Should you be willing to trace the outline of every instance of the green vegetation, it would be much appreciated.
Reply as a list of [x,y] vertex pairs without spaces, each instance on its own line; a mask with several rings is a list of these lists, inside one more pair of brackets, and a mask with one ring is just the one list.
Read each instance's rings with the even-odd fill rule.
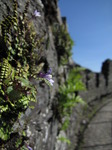
[[16,143],[16,148],[19,148],[20,144],[21,146],[22,140],[20,137],[16,142],[15,145]]
[[[78,95],[78,91],[85,90],[84,84],[82,82],[80,72],[83,69],[81,68],[74,68],[76,69],[72,69],[69,74],[68,77],[67,81],[61,86],[60,85],[59,92],[59,99],[58,101],[59,105],[58,107],[60,116],[62,120],[62,125],[61,130],[62,130],[66,131],[69,126],[70,120],[70,116],[74,107],[78,104],[77,103],[85,104],[85,103],[82,98]],[[65,138],[60,139],[62,140]],[[66,142],[69,144],[71,143]],[[64,141],[66,141],[65,139]]]
[[[14,123],[18,120],[21,114],[25,112],[25,111],[28,107],[30,102],[35,102],[36,98],[37,90],[34,85],[31,81],[32,78],[36,78],[38,73],[39,73],[42,68],[44,64],[45,63],[42,63],[37,66],[36,64],[38,64],[40,57],[40,51],[42,51],[41,43],[44,37],[38,38],[37,34],[34,29],[33,22],[27,18],[27,13],[29,4],[29,0],[26,3],[24,11],[21,14],[17,12],[17,1],[13,0],[13,13],[10,15],[8,14],[1,23],[0,26],[0,121],[0,143],[1,143],[11,138],[10,137],[10,136],[13,132],[13,127]],[[18,147],[21,143],[22,138],[20,138],[15,145]],[[38,78],[45,81],[48,83],[45,78]],[[20,135],[25,137],[25,134]]]
[[78,91],[85,90],[84,84],[82,83],[81,76],[79,72],[79,69],[77,68],[72,70],[71,70],[68,76],[68,78],[66,82],[66,83],[61,86],[60,85],[59,92],[59,111],[62,116],[70,116],[73,107],[76,106],[77,103],[81,103],[84,104],[84,102],[80,96],[76,95]]
[[68,144],[69,146],[71,144],[70,140],[62,136],[63,137],[59,137],[58,140],[61,140],[59,141],[64,142]]
[[70,36],[70,35],[67,30],[65,26],[64,25],[58,26],[60,25],[55,25],[54,23],[53,30],[54,38],[56,50],[57,50],[58,58],[59,65],[63,65],[68,63],[68,59],[72,54],[71,49],[72,51],[72,45],[73,47],[74,43]]

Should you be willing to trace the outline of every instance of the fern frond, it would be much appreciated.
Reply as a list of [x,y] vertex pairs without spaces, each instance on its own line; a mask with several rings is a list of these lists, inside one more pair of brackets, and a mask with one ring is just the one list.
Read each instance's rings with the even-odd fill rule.
[[14,76],[14,70],[12,66],[10,64],[7,59],[4,58],[2,63],[0,64],[2,64],[0,68],[0,85],[2,85],[5,79],[7,79],[11,80]]
[[23,14],[23,20],[26,18],[27,14],[30,1],[31,0],[28,0],[26,3],[25,8]]
[[18,3],[17,5],[17,0],[13,0],[14,4],[13,2],[13,9],[14,17],[17,18],[17,7]]
[[12,25],[13,25],[15,21],[14,17],[13,17],[9,15],[5,17],[1,24],[1,31],[3,39],[5,42],[6,43],[8,39],[9,42],[9,34],[11,34],[11,30],[10,32]]
[[16,72],[16,76],[21,77],[25,77],[23,78],[27,79],[29,75],[29,65],[28,64],[23,66],[18,62],[17,63]]
[[31,69],[32,75],[30,76],[34,76],[32,77],[37,78],[37,74],[41,71],[44,65],[44,63],[40,63],[37,67],[33,66],[35,67],[32,66],[32,71]]
[[47,79],[43,78],[39,78],[41,77],[37,78],[38,80],[43,81],[49,86],[51,87],[51,85],[50,83]]

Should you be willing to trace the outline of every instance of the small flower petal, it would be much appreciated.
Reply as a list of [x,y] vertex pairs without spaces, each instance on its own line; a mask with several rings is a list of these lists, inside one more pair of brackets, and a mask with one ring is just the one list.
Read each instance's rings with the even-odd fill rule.
[[50,74],[52,73],[52,69],[50,68],[47,73]]
[[27,146],[28,150],[34,150],[29,146]]
[[40,72],[39,75],[39,77],[44,78],[45,77],[45,73]]
[[48,72],[45,74],[46,73],[41,73],[40,71],[39,76],[41,78],[43,78],[47,80],[51,86],[53,86],[54,80],[52,78],[51,71],[52,73],[51,67]]
[[34,12],[34,16],[36,17],[40,17],[41,16],[40,13],[40,11],[39,13],[36,9]]
[[53,86],[54,80],[50,79],[48,80],[51,86]]
[[52,79],[52,75],[48,74],[44,76],[46,77],[44,78]]

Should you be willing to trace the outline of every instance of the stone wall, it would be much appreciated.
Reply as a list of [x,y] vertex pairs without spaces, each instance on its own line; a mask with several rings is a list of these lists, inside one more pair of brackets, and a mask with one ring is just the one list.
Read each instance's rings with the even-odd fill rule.
[[[94,73],[89,70],[82,71],[83,80],[86,86],[87,90],[79,93],[86,102],[87,107],[85,112],[85,107],[79,104],[75,107],[71,116],[70,125],[67,131],[60,131],[60,123],[57,117],[57,115],[55,110],[56,104],[55,100],[57,96],[56,94],[58,90],[59,85],[58,84],[58,80],[61,75],[63,83],[66,79],[69,68],[73,68],[77,65],[70,59],[68,65],[59,67],[58,65],[57,52],[55,47],[53,34],[51,29],[53,23],[57,23],[57,24],[61,25],[63,21],[60,16],[60,12],[58,7],[57,0],[34,0],[30,2],[29,12],[29,18],[31,18],[33,14],[36,9],[40,12],[41,16],[33,20],[36,30],[39,35],[46,33],[44,46],[43,59],[46,63],[45,69],[52,68],[53,74],[53,78],[55,82],[54,86],[50,89],[47,85],[42,85],[38,86],[38,81],[35,82],[38,90],[37,101],[33,110],[27,109],[25,113],[20,120],[20,124],[24,124],[24,121],[27,121],[27,136],[29,137],[30,145],[34,150],[71,150],[78,149],[77,145],[79,144],[80,136],[82,136],[83,131],[82,128],[84,129],[89,122],[90,118],[88,117],[88,113],[93,114],[94,107],[96,111],[101,105],[103,105],[105,100],[103,100],[104,96],[106,98],[112,94],[111,90],[112,88],[112,61],[108,60],[104,62],[101,73]],[[12,10],[12,5],[11,1],[1,0],[0,3],[0,21],[2,21],[4,15],[8,13],[10,14]],[[71,145],[67,145],[67,143],[62,142],[56,139],[60,135],[69,138],[71,141]],[[24,8],[26,0],[22,1],[23,0],[18,0],[19,8],[18,10],[20,14]],[[13,147],[7,143],[8,147],[7,150],[13,150]],[[49,39],[49,45],[46,44],[48,39]],[[97,104],[99,107],[96,109]]]
[[[85,84],[86,88],[86,91],[80,92],[79,93],[82,98],[86,101],[87,106],[84,108],[83,106],[82,110],[81,108],[77,116],[78,120],[79,118],[78,124],[78,128],[75,135],[79,135],[74,139],[76,139],[76,143],[74,144],[75,150],[81,149],[80,148],[80,147],[83,142],[83,138],[84,132],[87,127],[89,124],[89,123],[94,116],[102,107],[108,103],[108,98],[109,100],[112,96],[112,81],[111,83],[112,75],[112,60],[107,59],[104,63],[103,61],[101,72],[100,73],[96,73],[91,71],[87,69],[84,71],[82,71],[82,79]],[[76,111],[77,112],[77,108],[76,110],[74,108],[74,116]]]
[[[59,121],[55,118],[54,110],[52,110],[54,98],[58,89],[58,78],[57,80],[58,72],[58,66],[57,53],[55,48],[53,35],[51,29],[53,23],[61,24],[62,22],[62,18],[61,20],[59,9],[56,0],[52,0],[52,1],[48,0],[44,1],[45,0],[34,0],[30,2],[28,17],[29,19],[31,18],[34,23],[35,27],[35,29],[40,37],[45,33],[45,37],[43,45],[44,52],[43,50],[42,58],[45,63],[45,67],[43,68],[47,71],[49,68],[53,68],[52,69],[53,80],[55,81],[54,87],[50,88],[46,85],[39,85],[38,81],[34,81],[37,86],[38,92],[37,98],[37,102],[34,109],[27,109],[20,119],[20,124],[22,125],[26,122],[27,122],[27,126],[26,133],[27,131],[27,136],[29,139],[30,146],[35,150],[51,150],[55,149],[56,138],[58,134]],[[12,1],[1,0],[0,3],[0,22],[2,21],[4,16],[8,14],[12,13],[12,8],[13,4]],[[18,12],[21,13],[23,12],[25,4],[27,0],[18,0]],[[33,14],[36,9],[40,12],[41,16],[34,19],[32,19]],[[15,150],[13,147],[13,143],[9,142],[7,142],[6,147],[7,150]]]

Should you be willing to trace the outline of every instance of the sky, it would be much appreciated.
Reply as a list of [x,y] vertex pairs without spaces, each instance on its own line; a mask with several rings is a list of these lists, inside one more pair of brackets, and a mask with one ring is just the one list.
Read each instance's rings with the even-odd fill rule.
[[106,59],[112,59],[112,0],[59,0],[58,4],[60,9],[61,15],[62,16],[66,16],[67,18],[68,29],[71,36],[75,44],[72,51],[73,51],[73,56],[72,56],[74,61],[84,67],[96,72],[100,72],[102,64]]

